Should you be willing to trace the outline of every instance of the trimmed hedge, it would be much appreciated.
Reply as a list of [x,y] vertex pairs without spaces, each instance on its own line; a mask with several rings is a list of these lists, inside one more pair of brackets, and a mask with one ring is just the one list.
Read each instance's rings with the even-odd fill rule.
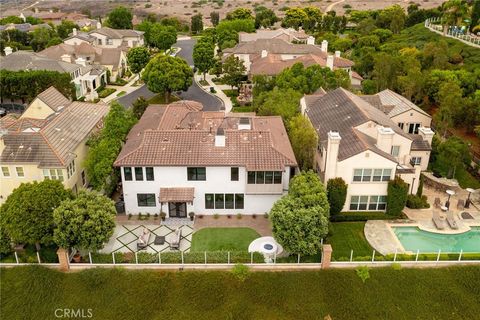
[[408,192],[408,184],[403,181],[398,175],[393,180],[388,181],[387,202],[387,213],[392,216],[400,216],[406,204]]
[[116,91],[116,89],[112,88],[106,88],[98,92],[98,97],[100,98],[104,98],[110,95]]
[[414,209],[418,209],[429,208],[430,206],[429,202],[428,204],[427,196],[424,195],[420,197],[416,195],[408,195],[407,198],[406,206],[409,208]]
[[330,214],[331,216],[339,214],[343,208],[346,200],[347,190],[348,186],[342,178],[335,178],[333,179],[329,179],[327,183],[327,195],[330,206]]
[[333,222],[344,222],[357,221],[378,220],[390,220],[399,218],[388,215],[384,212],[342,212],[341,214],[335,215],[330,216],[330,221]]

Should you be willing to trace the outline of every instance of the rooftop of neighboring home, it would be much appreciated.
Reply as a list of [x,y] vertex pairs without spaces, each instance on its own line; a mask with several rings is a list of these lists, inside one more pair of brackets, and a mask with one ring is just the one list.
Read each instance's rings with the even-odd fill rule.
[[38,164],[40,168],[64,167],[75,157],[73,153],[79,144],[86,139],[94,128],[99,126],[104,116],[108,113],[109,107],[104,104],[97,104],[81,102],[71,102],[55,88],[51,87],[37,96],[55,112],[45,119],[38,119],[19,117],[8,115],[0,120],[0,126],[2,130],[1,140],[3,138],[4,148],[0,157],[0,163],[27,163]]
[[223,50],[224,53],[243,54],[260,54],[264,50],[270,54],[315,54],[322,55],[326,54],[318,46],[309,44],[293,44],[281,39],[258,39],[253,41],[245,42],[238,43],[235,47]]
[[381,110],[390,117],[394,117],[395,116],[411,110],[415,110],[421,113],[430,117],[428,113],[416,105],[406,98],[401,95],[394,92],[388,89],[387,89],[373,95],[364,95],[360,97],[372,105]]
[[376,139],[358,130],[357,127],[367,122],[371,121],[385,128],[390,128],[393,132],[406,138],[412,141],[412,150],[430,150],[430,145],[419,136],[406,133],[381,110],[364,100],[360,97],[342,88],[339,88],[327,93],[320,92],[311,96],[306,96],[306,114],[309,118],[317,132],[321,143],[324,143],[328,138],[328,133],[333,130],[340,133],[341,141],[337,160],[341,161],[364,151],[369,150],[379,154],[395,162],[397,161],[393,156],[379,149],[376,145]]
[[102,48],[96,47],[88,43],[84,42],[78,45],[71,45],[63,43],[61,44],[49,47],[38,53],[53,59],[65,61],[68,59],[72,62],[79,58],[82,58],[87,56],[90,58],[89,62],[104,65],[112,65],[114,70],[116,70],[118,66],[123,51],[119,48]]
[[203,107],[200,103],[192,101],[179,101],[166,106],[158,105],[149,106],[140,120],[132,129],[128,136],[127,141],[116,161],[114,166],[244,166],[249,170],[282,170],[287,166],[297,166],[296,160],[281,117],[264,116],[257,116],[253,113],[243,114],[226,114],[222,112],[216,112],[202,111]]
[[24,32],[29,32],[39,28],[46,28],[51,29],[50,25],[46,23],[36,24],[38,25],[33,25],[29,23],[24,23],[18,24],[11,23],[4,25],[0,25],[0,31],[11,30],[15,29]]
[[305,41],[309,36],[305,31],[301,29],[297,31],[297,30],[290,28],[288,29],[281,28],[277,29],[260,29],[253,33],[239,32],[239,42],[245,42],[254,41],[260,39],[272,39],[284,36],[284,37],[288,38],[290,42],[295,41]]
[[104,35],[112,39],[122,39],[126,37],[138,37],[143,35],[144,33],[145,32],[131,29],[114,29],[107,27],[102,27],[95,30],[90,31],[89,34],[97,33],[100,34]]

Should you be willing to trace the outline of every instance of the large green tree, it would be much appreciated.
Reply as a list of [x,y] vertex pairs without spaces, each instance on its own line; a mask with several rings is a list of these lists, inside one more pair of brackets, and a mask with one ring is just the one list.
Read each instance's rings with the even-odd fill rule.
[[325,189],[317,175],[312,171],[307,171],[295,176],[291,181],[288,195],[284,196],[273,205],[269,216],[272,223],[272,229],[274,237],[283,247],[287,252],[296,254],[307,255],[312,255],[320,252],[321,239],[327,235],[328,231],[329,207]]
[[240,83],[244,77],[246,72],[246,68],[243,61],[233,55],[228,56],[222,64],[222,68],[223,74],[222,79],[225,84],[229,85],[233,88],[234,87],[239,87]]
[[202,14],[197,14],[191,17],[191,33],[193,34],[197,34],[203,31],[203,18]]
[[42,28],[38,28],[31,32],[31,41],[30,43],[34,51],[40,51],[46,48],[63,42],[56,34],[55,31],[49,28],[45,27],[40,27]]
[[115,29],[131,29],[133,28],[133,24],[132,22],[133,16],[130,10],[125,7],[122,6],[118,6],[109,13],[108,16],[107,25],[112,28]]
[[289,122],[298,112],[299,104],[300,99],[302,95],[301,93],[292,89],[281,89],[277,87],[272,90],[261,93],[255,100],[255,107],[259,115],[266,116],[281,116],[287,126]]
[[213,26],[215,27],[219,24],[220,20],[219,12],[215,11],[212,11],[210,14],[210,19]]
[[199,71],[203,73],[204,78],[205,80],[206,73],[215,65],[214,45],[212,42],[205,41],[196,43],[193,49],[193,59],[194,65]]
[[114,204],[112,200],[94,191],[81,190],[75,199],[65,201],[53,211],[53,216],[55,224],[54,236],[54,241],[59,247],[68,249],[71,248],[96,251],[102,248],[112,235],[115,227],[115,218],[116,212]]
[[314,168],[314,157],[318,143],[318,136],[309,120],[304,116],[299,114],[290,119],[288,126],[288,134],[296,159],[301,170],[308,170]]
[[137,99],[137,100],[132,103],[132,111],[136,118],[139,119],[140,119],[145,111],[149,104],[147,100],[142,96],[138,98]]
[[78,25],[75,23],[69,20],[62,20],[61,24],[56,27],[58,36],[62,39],[66,39],[75,27],[78,31],[80,29]]
[[255,9],[255,26],[257,29],[261,27],[266,28],[268,28],[272,26],[279,20],[277,16],[275,14],[273,10],[269,9],[264,6],[257,6]]
[[192,83],[193,72],[192,70],[185,60],[178,57],[174,57],[161,55],[158,55],[149,62],[145,68],[142,78],[145,82],[150,90],[156,93],[161,93],[165,95],[165,99],[168,103],[170,96],[173,91],[187,90]]
[[236,20],[249,19],[253,19],[252,11],[250,9],[241,7],[227,13],[226,18],[228,20]]
[[146,66],[150,59],[150,54],[148,49],[144,47],[134,47],[136,48],[132,48],[128,51],[127,56],[128,65],[131,71],[135,73],[140,73],[141,70]]
[[53,210],[60,205],[62,201],[72,198],[73,194],[70,190],[66,190],[61,182],[57,180],[45,180],[41,182],[25,183],[21,184],[18,188],[14,189],[0,209],[1,228],[5,228],[7,234],[17,243],[35,244],[38,251],[41,244],[49,244],[52,240],[54,224],[53,217]]
[[149,45],[157,48],[161,50],[166,50],[170,49],[173,44],[177,42],[177,32],[175,27],[169,26],[163,26],[160,24],[156,23],[152,25],[149,38]]

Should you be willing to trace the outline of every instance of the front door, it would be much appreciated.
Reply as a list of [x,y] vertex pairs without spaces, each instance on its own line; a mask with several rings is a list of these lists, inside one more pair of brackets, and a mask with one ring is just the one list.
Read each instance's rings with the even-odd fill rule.
[[184,202],[170,202],[169,205],[169,217],[184,218],[187,216],[186,207],[186,203]]

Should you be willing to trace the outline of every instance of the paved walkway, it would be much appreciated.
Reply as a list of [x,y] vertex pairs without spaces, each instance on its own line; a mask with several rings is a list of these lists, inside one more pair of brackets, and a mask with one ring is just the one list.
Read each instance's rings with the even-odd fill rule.
[[231,112],[233,105],[231,100],[222,90],[222,86],[218,85],[213,82],[213,76],[209,74],[206,74],[205,79],[208,83],[208,85],[203,87],[200,83],[201,80],[203,80],[203,75],[200,75],[196,74],[195,76],[195,80],[198,86],[203,90],[209,94],[211,94],[210,91],[210,87],[214,88],[216,92],[214,94],[217,98],[221,100],[224,107],[225,113]]
[[263,215],[257,215],[255,219],[249,215],[243,215],[241,219],[238,219],[236,215],[232,215],[230,219],[226,216],[221,215],[216,219],[212,216],[203,216],[202,218],[196,217],[194,225],[194,232],[204,228],[214,227],[218,228],[219,227],[230,228],[246,227],[251,228],[255,230],[262,236],[272,236],[272,228],[269,219],[264,217]]
[[130,78],[127,84],[123,86],[111,85],[107,85],[106,88],[113,88],[117,90],[117,91],[106,97],[100,100],[107,104],[114,100],[121,98],[117,96],[120,92],[125,91],[125,95],[130,93],[138,89],[140,87],[138,86],[133,86],[134,83],[138,80],[139,76],[136,74]]
[[[400,242],[394,234],[388,223],[388,221],[384,220],[368,220],[365,225],[364,229],[364,233],[366,238],[369,243],[375,250],[383,255],[394,253],[396,251],[399,253],[403,253],[404,249]],[[353,254],[355,255],[355,251]]]

